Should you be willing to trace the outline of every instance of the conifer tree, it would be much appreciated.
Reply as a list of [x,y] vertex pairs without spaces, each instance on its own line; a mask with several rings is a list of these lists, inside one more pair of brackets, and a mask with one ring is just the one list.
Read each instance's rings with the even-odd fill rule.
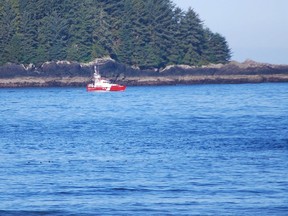
[[[121,20],[121,24],[119,30],[119,44],[117,44],[116,48],[117,60],[124,63],[125,64],[130,65],[132,64],[133,46],[133,21],[135,17],[133,11],[133,2],[130,0],[125,0],[123,6],[124,10],[123,12],[124,16]],[[125,16],[125,14],[129,14],[131,16]]]
[[198,65],[200,61],[203,50],[204,36],[204,34],[202,22],[199,17],[199,16],[193,9],[189,8],[185,15],[181,20],[180,25],[180,37],[181,43],[180,47],[182,55],[182,60],[180,63],[184,64],[193,65]]
[[114,54],[113,53],[112,38],[112,35],[110,29],[112,28],[109,21],[110,21],[109,18],[108,14],[104,11],[105,10],[101,7],[97,9],[97,19],[94,24],[94,29],[92,33],[93,39],[93,56],[97,57],[101,57]]
[[15,56],[13,55],[14,49],[16,45],[15,43],[17,38],[16,38],[15,34],[17,33],[16,30],[16,24],[15,26],[16,16],[15,12],[13,9],[11,2],[7,0],[4,0],[0,5],[0,35],[0,50],[1,48],[0,57],[0,62],[5,63],[9,62],[13,61],[12,62],[16,60]]
[[203,56],[203,60],[204,60],[206,64],[209,63],[227,63],[231,57],[231,50],[230,50],[226,40],[225,39],[225,38],[218,33],[214,33],[209,30],[210,29],[205,29],[205,47]]
[[182,43],[181,38],[181,34],[180,23],[184,15],[184,12],[178,7],[172,12],[174,13],[173,18],[171,22],[171,38],[170,47],[169,45],[167,50],[168,60],[168,64],[172,64],[172,65],[181,63],[181,57],[184,57],[183,56],[183,52],[180,48]]
[[231,52],[225,38],[219,34],[203,28],[203,24],[196,12],[190,8],[184,12],[180,9],[175,7],[171,0],[82,0],[1,0],[0,5],[0,65],[8,62],[23,63],[42,63],[46,61],[56,60],[89,61],[97,57],[109,56],[122,63],[143,68],[160,68],[170,64],[180,64],[199,65],[213,63],[226,63],[231,57]]

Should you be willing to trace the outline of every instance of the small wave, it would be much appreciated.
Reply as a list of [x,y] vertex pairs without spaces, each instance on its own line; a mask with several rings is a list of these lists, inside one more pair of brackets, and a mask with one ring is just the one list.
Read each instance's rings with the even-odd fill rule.
[[115,187],[117,188],[112,188],[113,191],[117,191],[128,192],[147,192],[152,191],[151,189],[137,188],[131,188],[119,187]]
[[10,210],[12,211],[6,211],[0,210],[0,215],[3,216],[13,216],[17,215],[22,216],[20,215],[31,216],[40,216],[38,215],[45,216],[70,216],[70,215],[72,216],[73,214],[67,212],[61,211],[29,211],[24,211],[20,210],[16,211]]

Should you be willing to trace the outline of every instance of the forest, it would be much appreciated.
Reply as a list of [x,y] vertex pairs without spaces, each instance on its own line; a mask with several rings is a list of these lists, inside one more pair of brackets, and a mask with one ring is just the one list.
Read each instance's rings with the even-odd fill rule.
[[231,57],[231,51],[225,37],[218,33],[212,32],[203,22],[198,14],[191,8],[185,11],[179,8],[170,0],[49,0],[0,0],[0,66],[7,63],[26,64],[39,64],[49,61],[65,60],[79,62],[88,62],[94,59],[108,56],[120,63],[141,69],[162,68],[168,65],[177,65],[184,64],[194,66],[206,65],[212,63],[227,63]]

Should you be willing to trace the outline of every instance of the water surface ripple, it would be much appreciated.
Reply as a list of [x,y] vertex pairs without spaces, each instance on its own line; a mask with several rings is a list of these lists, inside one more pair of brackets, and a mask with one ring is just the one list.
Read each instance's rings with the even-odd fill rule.
[[288,84],[208,85],[147,87],[131,87],[121,93],[88,93],[82,88],[44,88],[0,89],[0,215],[164,215],[288,215]]

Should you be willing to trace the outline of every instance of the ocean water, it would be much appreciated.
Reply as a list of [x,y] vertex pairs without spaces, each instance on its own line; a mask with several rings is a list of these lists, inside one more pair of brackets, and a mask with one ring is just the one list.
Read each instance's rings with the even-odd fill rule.
[[278,215],[288,215],[288,83],[266,84],[168,86],[154,87],[128,87],[125,92],[102,93],[87,93],[84,88],[42,88],[0,89],[0,215],[123,215]]

